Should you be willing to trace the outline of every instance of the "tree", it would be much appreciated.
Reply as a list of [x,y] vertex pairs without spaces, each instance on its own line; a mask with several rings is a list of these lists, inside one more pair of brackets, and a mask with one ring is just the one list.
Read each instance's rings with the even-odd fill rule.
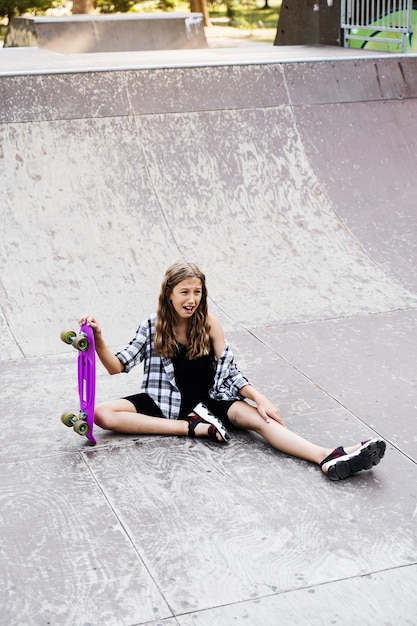
[[93,12],[94,8],[94,0],[73,0],[72,14],[88,14]]
[[204,26],[210,26],[210,22],[208,9],[207,0],[190,0],[190,11],[193,12],[202,13]]

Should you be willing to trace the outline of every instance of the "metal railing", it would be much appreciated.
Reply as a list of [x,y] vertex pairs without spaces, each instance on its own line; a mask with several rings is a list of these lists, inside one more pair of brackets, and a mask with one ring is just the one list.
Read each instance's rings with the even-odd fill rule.
[[405,52],[407,47],[407,41],[412,31],[412,10],[413,0],[341,0],[341,28],[343,32],[344,47],[365,47],[367,42],[376,42],[386,45],[387,51],[398,46],[398,51]]

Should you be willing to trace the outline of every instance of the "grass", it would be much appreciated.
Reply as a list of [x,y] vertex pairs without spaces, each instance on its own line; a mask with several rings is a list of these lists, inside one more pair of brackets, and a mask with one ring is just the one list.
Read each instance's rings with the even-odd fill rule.
[[268,8],[263,8],[265,3],[261,1],[260,3],[255,0],[251,0],[241,4],[232,4],[229,8],[225,5],[219,5],[214,8],[209,9],[210,17],[217,25],[222,20],[228,20],[228,25],[233,27],[273,29],[276,31],[281,3],[281,0],[268,0]]

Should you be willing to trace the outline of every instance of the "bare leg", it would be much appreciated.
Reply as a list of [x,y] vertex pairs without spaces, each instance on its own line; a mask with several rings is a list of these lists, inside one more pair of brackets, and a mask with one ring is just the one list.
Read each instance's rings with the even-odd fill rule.
[[[274,420],[267,422],[260,416],[254,407],[243,401],[237,401],[230,408],[228,412],[228,416],[231,422],[239,428],[252,430],[256,432],[260,435],[274,447],[284,453],[318,464],[331,453],[333,449],[320,446],[312,443],[286,428]],[[360,444],[351,448],[347,448],[345,452],[353,452],[357,447],[358,449]],[[323,466],[323,471],[326,471],[326,466]]]
[[[151,416],[137,413],[133,404],[127,400],[122,399],[103,403],[96,406],[94,420],[97,425],[104,429],[126,434],[170,435],[177,436],[184,436],[188,435],[188,422],[181,420],[174,420]],[[195,432],[197,436],[206,436],[210,425],[201,423],[196,427]]]

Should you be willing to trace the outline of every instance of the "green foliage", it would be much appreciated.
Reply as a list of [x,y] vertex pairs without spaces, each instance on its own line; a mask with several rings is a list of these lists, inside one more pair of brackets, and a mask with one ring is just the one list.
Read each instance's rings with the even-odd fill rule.
[[118,12],[122,13],[126,13],[132,10],[136,3],[136,0],[95,0],[95,7],[102,13],[114,13]]
[[281,4],[280,0],[269,0],[267,9],[264,8],[265,4],[265,0],[260,0],[259,3],[254,0],[247,0],[243,2],[236,0],[209,0],[209,9],[211,18],[229,18],[229,25],[242,28],[269,28],[276,29],[277,27],[279,12]]
[[0,17],[7,17],[10,19],[15,16],[21,15],[27,12],[34,14],[42,14],[49,8],[51,8],[54,4],[53,0],[0,0]]
[[[95,0],[95,7],[102,13],[125,13],[134,11],[137,12],[142,12],[142,2],[137,0]],[[165,11],[175,11],[177,4],[176,0],[156,0],[151,7],[146,7],[147,11],[151,12],[156,10]],[[189,4],[184,10],[189,10]]]
[[158,5],[157,5],[159,9],[165,12],[166,11],[174,11],[176,7],[176,1],[174,0],[159,0]]

